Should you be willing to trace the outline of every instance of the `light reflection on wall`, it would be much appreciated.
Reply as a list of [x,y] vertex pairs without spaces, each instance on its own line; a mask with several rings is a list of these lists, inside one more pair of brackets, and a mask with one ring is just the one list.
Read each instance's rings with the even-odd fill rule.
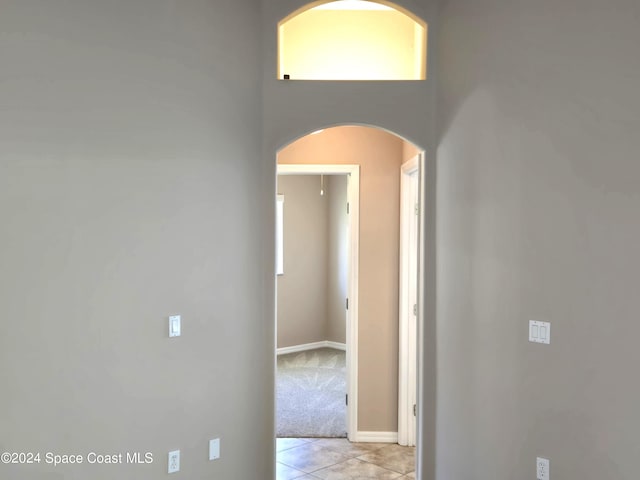
[[426,39],[427,27],[425,23],[397,9],[391,8],[391,3],[384,4],[358,0],[348,0],[322,4],[291,15],[280,22],[278,29],[278,78],[282,79],[287,74],[291,80],[418,80],[426,78]]

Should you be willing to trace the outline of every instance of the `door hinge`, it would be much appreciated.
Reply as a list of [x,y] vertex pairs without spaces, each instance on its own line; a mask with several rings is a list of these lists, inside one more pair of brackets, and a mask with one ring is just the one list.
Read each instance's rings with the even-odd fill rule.
[[348,202],[347,204],[347,208],[346,209],[348,215],[350,212],[350,206]]
[[349,307],[349,300],[350,299],[346,298],[346,308],[348,311]]
[[348,407],[348,394],[346,394],[345,397],[345,402]]
[[415,212],[415,215],[419,215],[419,205],[420,204],[416,203],[414,208]]
[[413,413],[414,417],[417,416],[417,407],[415,403],[413,406]]
[[414,316],[417,316],[417,304],[414,304],[413,307],[413,312]]

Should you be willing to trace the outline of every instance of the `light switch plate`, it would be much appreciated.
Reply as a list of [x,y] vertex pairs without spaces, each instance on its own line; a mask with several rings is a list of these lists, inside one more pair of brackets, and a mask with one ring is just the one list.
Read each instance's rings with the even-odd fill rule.
[[220,458],[220,440],[221,439],[217,438],[215,439],[211,439],[209,445],[209,460],[215,460],[219,458]]
[[550,344],[550,332],[551,328],[549,322],[533,321],[529,321],[529,341],[536,343]]
[[169,337],[176,337],[181,335],[181,316],[179,315],[169,316]]
[[537,480],[549,480],[549,459],[537,457],[536,463],[537,467]]

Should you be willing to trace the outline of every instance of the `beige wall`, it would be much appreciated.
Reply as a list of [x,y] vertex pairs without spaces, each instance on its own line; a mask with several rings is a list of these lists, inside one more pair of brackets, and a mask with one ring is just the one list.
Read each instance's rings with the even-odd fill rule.
[[420,153],[420,149],[413,144],[409,142],[404,141],[403,143],[402,152],[403,163],[409,160],[414,157],[419,153]]
[[278,180],[278,193],[284,194],[284,274],[277,277],[277,344],[279,348],[327,340],[327,296],[328,248],[329,229],[328,220],[328,195],[320,196],[320,177],[312,175],[279,175]]
[[[638,478],[640,384],[638,380],[639,349],[640,213],[640,60],[640,2],[624,0],[591,3],[580,0],[543,0],[535,3],[504,0],[449,0],[442,3],[439,45],[439,136],[437,189],[438,299],[437,480],[458,479],[496,480],[535,478],[535,456],[549,457],[551,479],[630,480]],[[551,345],[528,343],[528,320],[551,321]]]
[[[259,9],[254,1],[219,2],[152,0],[115,1],[57,0],[2,0],[0,64],[0,291],[0,452],[55,452],[61,454],[152,452],[155,460],[149,465],[46,465],[0,465],[0,479],[147,480],[167,477],[167,451],[181,449],[181,471],[175,478],[252,480],[271,477],[273,462],[273,323],[265,306],[262,248],[265,223],[261,210],[260,111]],[[168,315],[183,315],[183,336],[168,339]],[[206,453],[209,438],[221,437],[221,460],[209,463]]]
[[284,275],[278,276],[277,313],[278,348],[287,347],[323,341],[345,343],[346,329],[345,300],[346,296],[347,253],[346,176],[324,175],[325,194],[320,196],[320,175],[278,175],[278,192],[284,195]]
[[397,431],[398,313],[398,268],[400,166],[402,158],[402,140],[383,131],[364,127],[339,127],[326,130],[319,134],[307,136],[283,149],[277,157],[280,164],[297,163],[319,164],[323,163],[346,164],[357,164],[361,166],[360,181],[359,359],[359,389],[358,422],[360,431]]
[[328,262],[327,285],[327,340],[342,343],[346,343],[346,315],[345,300],[347,296],[348,252],[348,217],[346,212],[347,196],[347,179],[346,175],[325,176],[327,180],[328,210]]

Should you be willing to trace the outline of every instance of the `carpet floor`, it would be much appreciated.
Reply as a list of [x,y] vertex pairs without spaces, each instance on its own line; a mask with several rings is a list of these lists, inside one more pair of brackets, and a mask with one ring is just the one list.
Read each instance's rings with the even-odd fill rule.
[[277,380],[276,384],[277,398],[276,428],[278,437],[346,437],[346,407],[345,403],[346,385],[346,356],[344,351],[328,348],[314,350],[277,356]]

